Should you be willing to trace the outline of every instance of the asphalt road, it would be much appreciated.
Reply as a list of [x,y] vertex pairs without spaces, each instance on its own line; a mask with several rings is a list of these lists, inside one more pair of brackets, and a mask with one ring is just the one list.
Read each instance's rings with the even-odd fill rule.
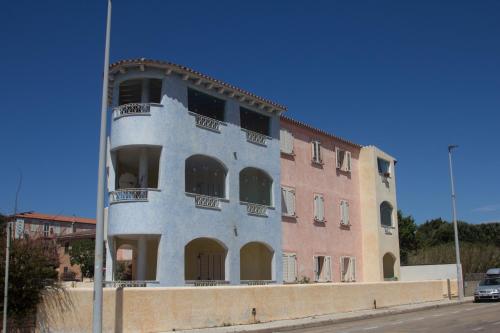
[[356,333],[360,332],[367,333],[414,333],[425,332],[448,333],[460,333],[491,332],[500,333],[500,302],[495,303],[468,303],[460,305],[450,306],[429,310],[419,311],[370,319],[361,320],[307,329],[285,331],[289,333]]

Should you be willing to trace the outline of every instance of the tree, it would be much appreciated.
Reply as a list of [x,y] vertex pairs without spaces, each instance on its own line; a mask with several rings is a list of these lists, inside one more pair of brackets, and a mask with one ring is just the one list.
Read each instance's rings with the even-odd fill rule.
[[82,273],[82,277],[92,278],[94,275],[94,261],[95,241],[92,239],[80,239],[72,242],[71,247],[69,252],[71,265],[79,265]]
[[[56,269],[59,265],[59,259],[57,253],[57,248],[54,242],[40,239],[11,239],[9,270],[9,281],[8,316],[11,327],[26,325],[27,318],[34,318],[37,306],[41,299],[43,291],[48,288],[58,288],[57,279],[57,273]],[[0,277],[2,285],[4,284],[5,268],[5,252],[6,232],[2,227],[0,245]],[[0,298],[4,298],[4,287],[0,288]]]
[[408,262],[408,258],[409,254],[417,249],[417,245],[416,234],[417,226],[414,219],[411,215],[405,217],[399,209],[397,213],[398,220],[399,238],[400,252],[400,256],[401,264],[406,265]]

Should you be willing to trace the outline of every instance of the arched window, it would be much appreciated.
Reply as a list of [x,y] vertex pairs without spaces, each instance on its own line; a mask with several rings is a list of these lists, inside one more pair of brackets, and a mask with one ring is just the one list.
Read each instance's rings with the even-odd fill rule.
[[385,201],[381,203],[380,207],[380,211],[381,225],[384,226],[393,226],[393,220],[392,222],[393,214],[393,208],[391,204],[386,201]]
[[225,264],[227,252],[227,249],[223,243],[217,240],[209,238],[198,238],[189,242],[185,247],[184,259],[185,261],[185,281],[202,280],[214,280],[221,281],[225,280]]
[[268,174],[261,170],[253,167],[244,168],[240,173],[240,201],[245,202],[268,206],[272,206],[272,186],[273,180]]
[[272,261],[274,253],[273,249],[261,242],[250,242],[243,246],[240,251],[240,280],[272,280]]
[[394,267],[396,259],[394,255],[393,254],[388,252],[383,257],[383,269],[384,279],[387,280],[393,280],[395,277],[394,271]]
[[225,198],[226,196],[225,190],[226,176],[227,172],[225,166],[216,159],[202,155],[194,155],[185,160],[185,192],[221,198]]

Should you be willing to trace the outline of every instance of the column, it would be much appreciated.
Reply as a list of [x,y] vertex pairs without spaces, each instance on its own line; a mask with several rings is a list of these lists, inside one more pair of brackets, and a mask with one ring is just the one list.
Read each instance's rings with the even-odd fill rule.
[[150,80],[148,79],[143,79],[142,82],[142,90],[141,99],[141,103],[149,103],[150,98],[149,97],[149,86]]
[[138,238],[137,245],[137,252],[138,250],[137,257],[137,275],[136,279],[139,280],[146,280],[146,276],[147,256],[147,240],[145,236],[141,236]]
[[139,161],[139,188],[148,188],[148,152],[147,148],[141,148],[140,152]]

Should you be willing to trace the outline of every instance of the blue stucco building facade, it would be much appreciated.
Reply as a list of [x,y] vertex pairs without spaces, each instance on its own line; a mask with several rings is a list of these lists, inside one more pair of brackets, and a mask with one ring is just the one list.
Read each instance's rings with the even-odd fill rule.
[[[111,66],[111,126],[108,144],[108,190],[110,194],[107,224],[107,251],[106,280],[113,281],[125,279],[154,281],[163,286],[180,286],[200,282],[212,281],[217,284],[266,283],[282,281],[279,116],[286,108],[204,75],[176,64],[139,59],[120,62]],[[270,192],[263,197],[254,190],[260,186],[263,193]],[[249,123],[252,130],[242,128],[242,121]],[[214,111],[210,114],[203,113],[203,107]],[[222,104],[223,113],[218,112]]]

